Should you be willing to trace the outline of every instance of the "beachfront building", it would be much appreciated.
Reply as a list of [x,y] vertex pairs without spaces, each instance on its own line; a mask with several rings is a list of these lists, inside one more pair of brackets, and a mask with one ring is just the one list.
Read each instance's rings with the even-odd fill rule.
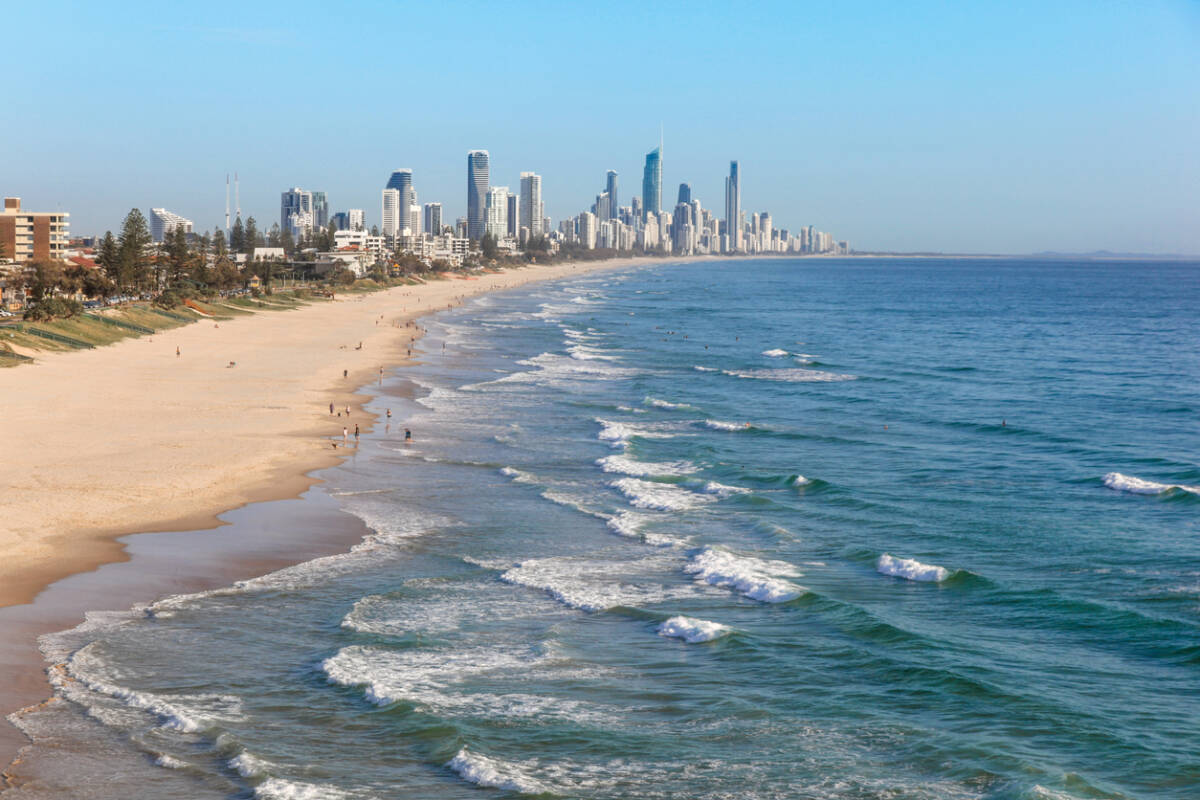
[[63,261],[68,244],[69,214],[65,212],[31,212],[22,210],[20,198],[6,197],[0,217],[0,248],[3,252],[2,259],[22,263],[32,261]]
[[365,213],[363,209],[350,209],[345,213],[347,214],[348,230],[365,230]]
[[735,160],[730,162],[730,172],[726,179],[725,198],[725,208],[726,232],[729,238],[728,249],[731,253],[741,251],[741,234],[740,185],[739,162]]
[[327,197],[325,191],[312,191],[313,217],[313,223],[314,227],[323,230],[327,228],[329,223],[329,207]]
[[381,232],[384,237],[393,238],[400,232],[400,190],[392,188],[385,188],[382,192],[381,223]]
[[384,234],[394,236],[403,233],[405,228],[412,228],[412,213],[416,203],[416,195],[413,185],[413,173],[410,168],[393,170],[385,188],[389,190],[394,190],[398,192],[396,204],[394,230],[388,233],[386,220]]
[[508,187],[499,186],[489,188],[486,193],[485,218],[484,234],[490,234],[498,241],[508,236],[508,200],[509,194]]
[[424,228],[426,233],[437,237],[443,233],[442,214],[442,203],[426,203],[424,207]]
[[467,237],[474,241],[481,239],[486,231],[486,202],[489,184],[489,153],[485,150],[473,150],[468,153],[467,188]]
[[520,234],[520,197],[510,192],[507,196],[507,206],[506,213],[507,217],[506,236],[513,239],[515,241]]
[[313,203],[313,193],[294,187],[281,193],[281,205],[280,226],[282,230],[290,231],[293,238],[297,239],[311,232],[315,223]]
[[161,208],[151,208],[149,218],[150,230],[153,241],[161,243],[178,228],[182,228],[184,232],[189,234],[193,232],[193,222],[190,220]]
[[610,214],[609,219],[613,219],[617,218],[619,208],[618,195],[618,172],[609,169],[606,173],[606,185],[605,192],[608,196],[609,208]]
[[662,170],[662,149],[661,145],[646,155],[643,180],[642,202],[644,219],[651,213],[658,214],[661,210]]
[[546,232],[541,228],[544,212],[542,196],[542,176],[532,172],[521,172],[520,177],[520,195],[521,199],[520,216],[521,224],[528,229],[528,237],[539,237]]

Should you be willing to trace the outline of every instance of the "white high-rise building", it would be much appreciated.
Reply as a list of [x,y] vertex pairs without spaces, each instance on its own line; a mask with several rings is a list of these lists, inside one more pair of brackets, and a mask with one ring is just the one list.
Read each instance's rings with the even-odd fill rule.
[[521,181],[520,188],[520,216],[521,224],[529,229],[529,236],[534,237],[543,235],[542,223],[544,212],[542,197],[542,177],[532,172],[522,172],[520,176]]
[[162,208],[152,208],[150,214],[150,228],[152,237],[155,242],[163,242],[166,236],[174,232],[175,228],[182,227],[186,233],[193,233],[193,222],[181,216],[168,211]]
[[349,230],[356,231],[365,229],[365,215],[363,209],[349,209],[347,213]]
[[424,207],[425,218],[424,223],[425,231],[431,235],[438,236],[442,234],[442,207],[441,203],[427,203]]
[[597,220],[594,214],[585,211],[579,215],[579,237],[581,245],[587,249],[595,249],[597,238]]
[[507,211],[508,207],[508,187],[502,186],[488,187],[486,197],[484,234],[490,234],[497,240],[505,238],[508,233]]
[[396,189],[385,188],[382,192],[381,234],[386,237],[396,237],[400,232],[400,218],[401,192]]

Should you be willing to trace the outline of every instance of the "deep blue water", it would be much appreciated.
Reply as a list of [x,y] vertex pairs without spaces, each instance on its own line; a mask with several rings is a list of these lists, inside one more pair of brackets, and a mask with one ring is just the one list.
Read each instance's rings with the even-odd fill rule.
[[[347,465],[327,472],[326,492],[374,531],[354,552],[307,563],[219,592],[170,599],[45,640],[49,657],[67,663],[57,691],[70,702],[26,724],[42,738],[87,737],[112,757],[87,764],[96,777],[190,797],[462,798],[524,794],[589,798],[1184,798],[1200,793],[1200,265],[920,260],[787,261],[775,259],[666,266],[597,275],[487,297],[429,319],[425,364],[389,379],[372,407],[393,409],[391,428],[368,435]],[[398,398],[405,381],[418,384],[416,404]]]

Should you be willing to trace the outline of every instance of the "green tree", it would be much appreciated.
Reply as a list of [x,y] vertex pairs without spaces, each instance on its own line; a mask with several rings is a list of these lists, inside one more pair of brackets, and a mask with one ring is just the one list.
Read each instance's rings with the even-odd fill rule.
[[119,284],[120,268],[119,247],[116,240],[110,231],[106,231],[101,243],[97,257],[97,262],[114,285]]
[[480,245],[483,257],[490,260],[495,258],[498,252],[497,240],[494,234],[486,233],[480,241]]
[[285,256],[291,257],[296,250],[296,245],[290,229],[283,229],[280,234],[279,244],[278,246],[283,248]]
[[151,262],[150,247],[152,240],[145,218],[139,209],[134,208],[126,215],[118,242],[118,283],[124,287],[135,288],[144,288],[149,284]]
[[208,262],[211,248],[211,242],[210,237],[206,234],[201,236],[198,245],[191,258],[189,271],[191,280],[200,285],[209,286],[214,282]]
[[164,243],[167,269],[167,281],[168,285],[174,286],[186,277],[190,268],[191,253],[186,234],[181,226],[176,226]]
[[229,248],[232,253],[240,253],[245,252],[246,243],[245,230],[240,216],[238,216],[235,221],[231,231],[229,242]]
[[338,229],[336,223],[330,222],[325,231],[325,240],[323,250],[326,251],[331,251],[335,248],[336,240],[336,236],[335,235]]
[[244,252],[246,252],[249,260],[253,259],[255,249],[260,245],[261,234],[259,233],[255,219],[251,216],[247,220],[245,228],[245,247]]
[[267,246],[274,247],[282,247],[282,234],[278,223],[273,223],[267,235]]

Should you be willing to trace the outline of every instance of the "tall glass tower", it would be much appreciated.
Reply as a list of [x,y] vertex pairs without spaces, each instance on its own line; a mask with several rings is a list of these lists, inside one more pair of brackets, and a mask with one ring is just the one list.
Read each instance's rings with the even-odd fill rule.
[[467,197],[468,214],[467,218],[468,239],[481,240],[486,232],[487,214],[486,204],[489,185],[489,153],[485,150],[473,150],[468,152]]
[[662,149],[661,145],[646,155],[643,182],[642,198],[643,202],[643,220],[650,212],[661,213],[662,165],[661,159]]
[[395,229],[391,235],[398,235],[406,228],[411,228],[410,220],[415,198],[412,183],[413,174],[411,169],[398,169],[393,171],[385,188],[397,190],[399,194],[395,215],[396,222]]
[[729,244],[730,250],[735,252],[741,250],[740,199],[740,185],[739,162],[735,160],[730,162],[730,173],[726,180],[726,231],[729,238]]
[[609,199],[610,220],[618,217],[619,213],[618,190],[618,172],[609,169],[606,174],[606,189]]
[[678,198],[677,203],[682,204],[690,204],[692,199],[692,192],[690,184],[686,183],[680,183],[678,194]]

